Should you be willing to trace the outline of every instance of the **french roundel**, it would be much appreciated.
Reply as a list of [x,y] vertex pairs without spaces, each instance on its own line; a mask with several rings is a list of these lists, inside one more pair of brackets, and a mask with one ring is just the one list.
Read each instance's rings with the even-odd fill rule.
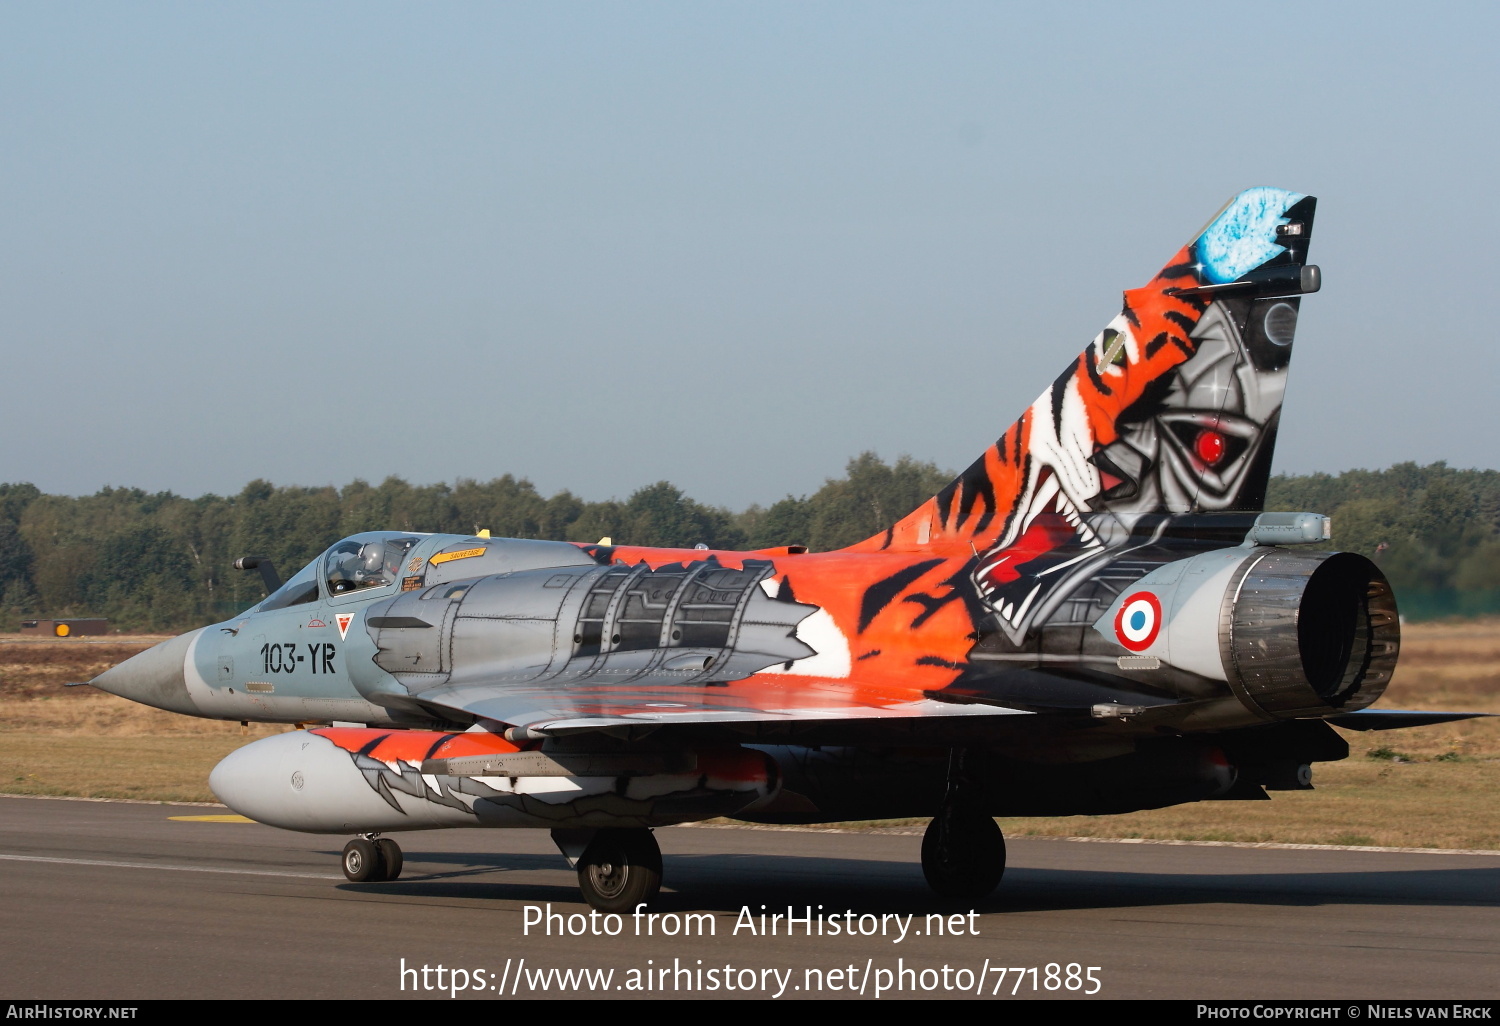
[[1160,602],[1154,594],[1148,591],[1139,591],[1126,598],[1115,618],[1115,631],[1118,642],[1131,651],[1140,652],[1151,646],[1157,638],[1162,618]]

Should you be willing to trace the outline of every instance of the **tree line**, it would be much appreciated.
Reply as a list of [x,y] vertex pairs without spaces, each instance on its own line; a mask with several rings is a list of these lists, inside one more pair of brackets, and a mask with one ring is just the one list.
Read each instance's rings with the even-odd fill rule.
[[[233,559],[246,554],[268,555],[287,577],[340,537],[367,530],[468,533],[488,528],[493,535],[591,542],[608,536],[617,543],[738,549],[805,543],[813,552],[839,548],[882,531],[949,482],[952,473],[905,456],[890,463],[865,452],[814,493],[736,512],[696,502],[666,480],[645,486],[624,500],[587,501],[566,490],[545,498],[529,481],[513,477],[420,486],[392,477],[377,485],[358,480],[342,488],[278,486],[256,479],[234,496],[206,495],[196,498],[117,487],[78,497],[44,494],[31,484],[0,484],[0,630],[11,630],[24,617],[105,616],[122,629],[178,630],[230,617],[263,597],[259,575],[232,570]],[[1333,515],[1335,546],[1375,557],[1394,584],[1404,612],[1418,617],[1500,611],[1500,473],[1407,463],[1384,470],[1279,477],[1272,479],[1268,509],[1319,511]]]

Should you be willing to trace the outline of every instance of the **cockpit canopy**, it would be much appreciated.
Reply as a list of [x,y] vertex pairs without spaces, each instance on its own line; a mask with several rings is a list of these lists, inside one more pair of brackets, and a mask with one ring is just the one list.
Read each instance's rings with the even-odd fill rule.
[[330,594],[340,594],[368,588],[383,587],[394,583],[400,575],[402,565],[407,554],[421,538],[389,532],[372,532],[345,539],[332,546],[325,555],[325,579]]
[[385,588],[402,591],[434,586],[452,580],[552,567],[594,565],[594,558],[572,543],[531,539],[490,538],[486,536],[375,531],[358,534],[337,541],[252,610],[260,612],[319,601],[320,594],[335,603],[361,595],[375,595]]
[[319,594],[318,578],[323,577],[329,595],[339,595],[389,586],[397,581],[407,554],[425,535],[381,531],[357,534],[336,543],[297,573],[257,607],[260,612],[317,601]]

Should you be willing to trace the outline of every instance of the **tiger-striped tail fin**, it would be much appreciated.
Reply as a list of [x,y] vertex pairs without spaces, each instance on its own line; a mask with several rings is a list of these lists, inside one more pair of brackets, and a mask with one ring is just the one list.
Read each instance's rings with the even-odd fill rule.
[[1122,310],[1005,433],[953,482],[889,530],[853,547],[859,550],[973,546],[975,551],[1009,549],[1052,551],[1070,538],[1085,550],[1100,540],[1090,537],[1099,518],[1085,514],[1262,510],[1301,295],[1319,288],[1318,268],[1306,263],[1316,201],[1309,196],[1275,188],[1253,188],[1239,194],[1144,287],[1125,291]]

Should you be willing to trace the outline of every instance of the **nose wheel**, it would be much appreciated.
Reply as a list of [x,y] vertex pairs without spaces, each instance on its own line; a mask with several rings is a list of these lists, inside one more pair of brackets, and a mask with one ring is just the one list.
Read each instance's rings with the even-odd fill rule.
[[377,838],[372,834],[353,839],[347,843],[342,852],[342,869],[347,879],[354,882],[376,882],[396,880],[403,868],[403,854],[396,842],[388,838]]
[[650,830],[645,828],[599,829],[578,858],[577,871],[580,889],[585,900],[594,908],[604,912],[633,911],[638,904],[651,902],[661,888],[662,862],[659,846]]

